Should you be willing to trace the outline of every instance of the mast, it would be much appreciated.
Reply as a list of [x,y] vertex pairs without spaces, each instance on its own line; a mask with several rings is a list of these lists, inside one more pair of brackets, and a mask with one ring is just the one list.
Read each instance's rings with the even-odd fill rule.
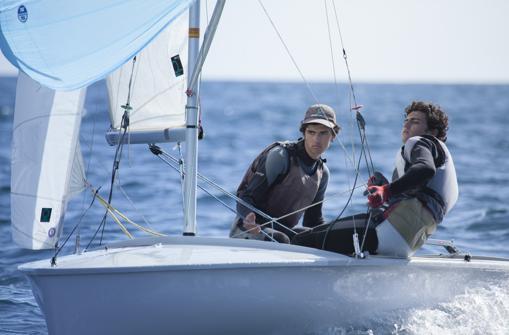
[[[194,236],[196,233],[196,197],[197,175],[197,161],[198,149],[197,145],[198,137],[198,117],[199,113],[198,106],[198,87],[193,91],[189,90],[188,95],[186,109],[186,150],[185,167],[184,198],[184,225],[183,236]],[[188,83],[192,79],[191,77],[194,72],[199,51],[200,21],[200,1],[196,1],[189,9],[189,25],[188,70]]]
[[184,193],[184,209],[185,221],[183,235],[188,236],[194,236],[196,233],[196,189],[197,185],[198,125],[199,108],[198,101],[198,89],[197,81],[217,28],[226,0],[218,0],[214,9],[213,15],[205,33],[203,44],[201,50],[199,46],[200,1],[196,1],[190,9],[189,22],[188,72],[188,83],[186,113],[186,155]]

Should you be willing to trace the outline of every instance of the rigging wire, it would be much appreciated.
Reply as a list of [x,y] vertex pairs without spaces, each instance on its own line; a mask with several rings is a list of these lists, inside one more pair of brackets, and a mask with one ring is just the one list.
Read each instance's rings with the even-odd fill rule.
[[117,186],[118,188],[132,207],[141,217],[144,223],[150,228],[152,228],[152,224],[151,223],[145,216],[142,211],[139,210],[125,189],[124,189],[120,180],[120,172],[117,177]]
[[[366,150],[365,155],[367,161],[369,158],[369,163],[366,161],[366,165],[371,176],[374,172],[374,167],[370,151],[369,146],[365,132],[365,122],[360,112],[362,105],[357,104],[357,100],[354,87],[346,50],[344,46],[343,36],[339,22],[339,19],[336,6],[334,0],[331,0],[334,10],[336,24],[340,40],[342,51],[343,57],[347,71],[349,85],[352,98],[354,104],[352,108],[356,113],[356,117],[361,139],[361,150]],[[371,167],[371,171],[369,170]]]
[[[283,219],[287,217],[308,209],[315,206],[325,202],[326,201],[330,199],[323,199],[307,206],[286,214],[279,217],[275,218],[275,220],[279,220]],[[328,198],[332,198],[347,193],[353,193],[356,189],[367,186],[365,185],[367,184],[363,184],[358,186],[354,189],[348,189],[344,191],[335,193],[331,195],[332,196]],[[268,221],[261,224],[259,225],[262,227],[271,223],[272,222]],[[245,231],[247,232],[251,230],[256,229],[256,227],[255,227]],[[292,232],[295,233],[295,231],[291,230],[292,229],[285,227],[288,229]]]
[[75,225],[62,244],[62,245],[57,248],[52,258],[51,259],[51,266],[55,266],[56,264],[56,260],[58,255],[66,244],[70,238],[82,223],[82,220],[95,201],[97,193],[98,193],[99,189],[97,189],[94,193],[93,191],[93,196],[89,206],[88,207],[82,214],[79,219],[77,224]]
[[[365,130],[365,121],[360,112],[362,105],[358,105],[353,82],[351,72],[340,26],[336,6],[334,0],[331,0],[334,10],[334,14],[341,45],[342,53],[347,72],[350,91],[350,95],[353,100],[353,107],[350,101],[351,110],[355,112],[355,117],[361,143],[361,151],[359,155],[354,182],[352,188],[354,191],[358,180],[360,169],[360,163],[363,155],[364,156],[369,175],[373,175],[375,171],[369,147]],[[345,205],[340,213],[334,221],[329,226],[326,232],[322,245],[322,249],[325,249],[328,234],[341,217],[348,206],[353,195],[353,191],[352,191]],[[324,0],[327,20],[327,25],[329,29],[329,42],[332,50],[332,41],[330,35],[329,16],[328,11],[327,0]],[[354,233],[354,244],[358,243],[357,236],[357,231],[355,219],[353,223]],[[367,227],[364,232],[363,241],[360,251],[361,253],[367,233]],[[352,140],[352,155],[355,160],[355,147]]]
[[[346,66],[350,91],[350,95],[353,100],[353,107],[350,101],[351,110],[355,112],[355,116],[361,142],[361,150],[357,164],[355,167],[355,154],[353,140],[352,147],[353,158],[352,162],[355,169],[355,176],[354,183],[351,189],[355,190],[360,172],[360,163],[363,155],[364,156],[369,175],[373,175],[374,168],[365,131],[365,122],[360,112],[362,106],[358,104],[356,96],[347,55],[344,45],[335,3],[332,1],[336,20],[336,24],[340,39],[343,58]],[[262,0],[258,0],[259,3],[291,60],[313,98],[318,104],[318,100],[311,87],[300,68],[271,17],[263,4]],[[328,7],[325,0],[325,5],[330,47],[332,51],[332,41],[329,22]],[[353,190],[343,209],[334,222],[338,221],[348,206],[353,195]],[[331,51],[335,83],[337,84],[335,69],[333,52]],[[341,140],[339,141],[345,153],[345,157],[349,157]],[[327,236],[333,225],[330,226],[325,236]],[[326,238],[325,238],[322,247],[326,246],[325,245]],[[354,223],[354,230],[356,233],[355,221]]]
[[[337,77],[334,54],[334,51],[332,39],[330,24],[328,12],[329,14],[329,12],[327,4],[327,0],[324,0],[325,10],[328,34],[329,41],[329,45],[333,75],[334,79],[334,84],[336,88],[337,92],[338,100],[340,95],[338,80],[337,82]],[[339,102],[338,105],[339,107]]]
[[[225,207],[231,211],[236,214],[236,211],[230,206],[217,197],[200,185],[196,186],[205,192],[216,200],[220,203],[224,205]],[[155,155],[169,166],[176,171],[180,173],[180,168],[172,164],[167,158],[168,156],[174,159],[173,157],[166,154],[166,155],[157,154]],[[152,147],[150,147],[150,151],[157,150]],[[163,153],[162,150],[161,153]]]
[[[110,187],[107,204],[111,204],[112,197],[116,174],[119,168],[120,162],[122,155],[124,139],[128,132],[129,124],[129,112],[132,108],[130,104],[132,81],[136,63],[136,55],[132,61],[132,67],[128,87],[127,100],[126,104],[121,106],[124,110],[121,122],[121,126],[119,130],[121,133],[115,152],[114,160],[112,170],[110,183]],[[103,235],[107,217],[108,213],[108,208],[104,214],[99,226],[87,246],[87,249],[95,239],[100,229],[101,231],[101,235],[99,244],[102,244]]]
[[[326,18],[328,35],[329,41],[329,45],[331,60],[333,74],[334,80],[334,85],[337,91],[338,99],[341,94],[340,93],[339,84],[337,78],[336,63],[334,55],[334,51],[332,38],[332,34],[330,22],[329,17],[329,9],[327,4],[327,0],[324,0],[325,14]],[[358,172],[356,168],[355,160],[355,149],[354,145],[353,136],[352,137],[352,157],[351,159],[347,150],[342,141],[339,142],[343,150],[346,159],[349,160],[354,170],[354,172]],[[349,113],[351,110],[349,108]],[[351,102],[349,105],[351,106]],[[351,117],[350,120],[351,122]]]
[[[258,0],[258,4],[259,3],[275,32],[289,57],[300,76],[308,91],[317,105],[319,101],[310,84],[304,75],[283,37],[267,10],[262,1],[263,0]],[[348,156],[346,148],[336,132],[333,130],[336,138],[346,154],[347,158]],[[355,161],[351,159],[351,163],[355,168]]]
[[[326,250],[325,249],[328,235],[338,221],[339,221],[346,209],[349,205],[353,196],[354,191],[357,187],[356,187],[359,175],[360,162],[361,162],[362,157],[362,153],[361,153],[358,160],[357,167],[357,172],[355,175],[354,183],[346,203],[345,204],[343,208],[336,218],[329,226],[327,229],[322,242],[322,249]],[[354,223],[354,233],[356,233],[356,229],[355,220]],[[364,185],[361,185],[358,187],[362,186]]]
[[[327,23],[328,32],[330,49],[331,55],[331,60],[333,69],[334,77],[334,81],[337,92],[338,100],[340,96],[340,89],[339,84],[337,80],[336,67],[335,68],[336,61],[334,55],[334,51],[332,39],[331,28],[329,17],[329,8],[327,4],[327,0],[324,0],[325,12]],[[354,137],[350,135],[351,141],[351,150],[352,156],[351,160],[352,164],[351,164],[355,172],[355,164],[356,158],[355,152]],[[336,26],[338,29],[339,34],[341,43],[342,46],[343,44],[341,33],[339,26],[339,20],[336,12],[335,11]],[[348,118],[349,122],[350,128],[353,129],[353,123],[351,113],[351,108],[349,107],[347,113],[350,117]],[[345,155],[345,166],[350,156],[345,147],[344,151]],[[350,91],[348,95],[349,103],[347,106],[352,106],[352,96]],[[331,1],[335,10],[334,0]],[[348,183],[351,184],[349,176],[348,177]]]
[[[261,0],[259,2],[272,25],[284,46],[289,56],[314,99],[318,102],[317,98],[292,55],[278,30],[265,8]],[[361,120],[362,117],[357,109],[356,111],[360,138],[361,138],[361,146],[363,150],[367,165],[369,171],[370,165],[368,162],[368,156],[372,169],[373,165],[367,141],[364,124]],[[123,138],[127,131],[128,123],[128,118],[127,120],[127,126],[123,126],[124,130],[115,154],[115,159],[111,182],[113,186],[122,153],[122,148]],[[345,49],[343,47],[343,56],[347,68],[351,94],[354,104],[353,110],[359,108],[355,94]],[[362,151],[359,157],[359,161],[356,166],[356,172],[355,181],[348,200],[344,208],[338,216],[337,220],[339,219],[351,200],[353,192],[359,176],[360,160],[362,156]],[[124,116],[128,114],[132,77],[133,73],[131,73],[131,78],[129,82],[128,101],[125,107],[126,110]],[[329,40],[331,44],[331,55],[334,60],[331,37],[329,28]],[[335,84],[337,85],[337,81],[334,61],[333,62],[333,67]],[[108,205],[110,204],[112,195],[112,188],[111,186],[108,201]],[[104,230],[106,213],[101,224],[103,232]],[[278,219],[270,218],[271,221],[263,224],[266,224]],[[341,141],[340,142],[346,153],[346,149]],[[92,242],[97,234],[97,230],[91,241]],[[329,27],[329,18],[327,14],[327,23]],[[133,70],[135,60],[133,58]],[[181,174],[183,178],[181,170],[177,169]],[[216,198],[220,202],[224,204],[221,200]],[[326,11],[327,9],[327,5],[325,0]],[[102,241],[102,231],[101,233],[101,243]],[[230,208],[234,213],[236,211]],[[179,162],[179,165],[184,164]],[[338,27],[339,29],[339,25],[337,21]]]
[[289,48],[285,42],[280,32],[263,4],[262,0],[258,0],[258,2],[262,8],[265,14],[277,35],[279,39],[286,51],[296,69],[301,77],[301,78],[305,84],[309,92],[312,96],[314,100],[317,104],[319,101],[306,78],[298,65]]
[[[247,208],[252,211],[266,219],[270,220],[269,222],[275,223],[281,226],[284,226],[275,219],[270,216],[232,193],[228,191],[210,179],[206,177],[199,173],[197,173],[197,177],[209,185],[213,187]],[[155,145],[150,145],[149,148],[151,152],[161,158],[164,162],[171,166],[171,164],[168,159],[177,165],[178,160],[164,151],[159,147]],[[232,209],[228,206],[229,209],[236,214],[238,214],[236,210]],[[223,202],[222,201],[218,199],[219,202]],[[160,157],[161,155],[165,157]],[[174,169],[176,168],[172,166]],[[204,189],[200,187],[202,190]]]
[[[164,162],[172,168],[182,174],[180,167],[176,167],[165,158],[168,157],[173,160],[176,160],[172,156],[167,154],[163,152],[160,148],[153,144],[148,147],[152,152]],[[225,202],[220,199],[209,191],[200,185],[196,185],[199,188],[224,206],[228,209],[235,214],[240,216],[245,219],[242,215]],[[260,231],[265,235],[274,242],[277,242],[272,236],[263,231]],[[218,185],[214,183],[217,187],[221,189]],[[163,154],[167,157],[162,157]],[[204,178],[203,176],[200,177]],[[224,192],[228,193],[227,191]]]
[[[277,218],[272,218],[269,216],[222,187],[213,181],[197,172],[197,175],[200,179],[232,199],[240,203],[244,206],[269,220],[259,225],[262,227],[273,223],[277,223],[295,234],[295,231],[279,223],[278,221],[287,217],[295,214],[322,203],[328,199],[324,199],[319,201]],[[164,162],[176,171],[179,171],[179,168],[173,164],[178,164],[178,159],[170,155],[159,147],[153,144],[149,146],[150,150]],[[237,211],[202,186],[198,185],[199,188],[218,201],[235,214],[240,215]],[[352,193],[356,189],[350,189],[345,191],[334,194],[333,196],[341,195],[348,192]],[[365,187],[365,184],[357,186],[356,188]],[[245,232],[248,232],[252,229],[250,229]]]

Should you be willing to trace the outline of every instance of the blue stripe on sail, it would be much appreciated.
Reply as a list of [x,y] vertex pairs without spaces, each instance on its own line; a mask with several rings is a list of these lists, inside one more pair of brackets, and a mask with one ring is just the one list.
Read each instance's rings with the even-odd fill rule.
[[192,4],[193,0],[52,0],[37,0],[25,1],[16,7],[11,5],[22,1],[13,0],[0,5],[0,46],[6,57],[12,64],[43,85],[54,89],[71,90],[85,86],[103,78],[129,60],[149,43],[161,31]]

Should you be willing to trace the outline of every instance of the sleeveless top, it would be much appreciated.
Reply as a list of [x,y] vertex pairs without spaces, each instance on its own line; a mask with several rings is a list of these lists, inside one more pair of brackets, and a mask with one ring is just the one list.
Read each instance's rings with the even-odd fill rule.
[[396,156],[395,173],[392,179],[399,178],[405,174],[411,164],[411,153],[413,148],[419,141],[428,140],[433,143],[437,151],[435,157],[434,162],[436,170],[435,175],[424,185],[415,190],[408,192],[422,201],[431,212],[437,221],[438,224],[455,204],[458,198],[458,187],[455,168],[452,158],[448,149],[444,143],[435,137],[428,135],[422,136],[415,136],[408,139]]
[[[312,175],[308,175],[301,166],[295,148],[297,142],[277,142],[270,145],[261,152],[255,159],[246,172],[237,190],[237,194],[241,199],[247,187],[257,172],[256,169],[261,160],[265,160],[267,155],[270,150],[277,146],[283,146],[288,152],[289,159],[288,170],[286,174],[278,178],[269,189],[261,203],[253,203],[254,206],[272,217],[277,218],[281,217],[310,205],[311,205],[318,191],[323,174],[323,163],[320,159],[316,170]],[[292,228],[297,225],[305,210],[303,210],[278,220],[282,224],[288,228]],[[281,230],[275,225],[276,229]]]

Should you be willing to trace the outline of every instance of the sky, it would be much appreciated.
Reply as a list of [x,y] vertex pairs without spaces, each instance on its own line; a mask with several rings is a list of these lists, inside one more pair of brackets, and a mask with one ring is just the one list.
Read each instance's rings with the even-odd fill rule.
[[[432,83],[509,83],[509,0],[334,0],[344,44],[353,80],[357,82]],[[204,79],[227,80],[301,81],[334,81],[335,76],[340,83],[347,80],[346,68],[341,53],[342,48],[337,30],[337,25],[331,0],[262,0],[264,5],[281,35],[297,65],[293,63],[264,12],[258,0],[228,0],[203,72]],[[15,75],[15,71],[2,56],[0,60],[0,74]],[[202,1],[202,20],[212,13],[214,0]],[[330,44],[325,4],[328,8],[332,42]]]

